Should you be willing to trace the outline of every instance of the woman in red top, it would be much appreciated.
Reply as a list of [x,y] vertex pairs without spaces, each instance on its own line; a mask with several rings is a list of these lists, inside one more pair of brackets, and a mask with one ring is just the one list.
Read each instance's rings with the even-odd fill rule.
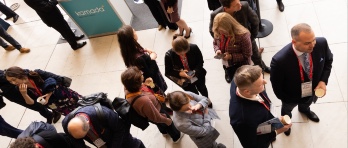
[[251,59],[252,51],[252,47],[250,37],[250,32],[240,24],[228,13],[223,12],[218,14],[215,16],[213,24],[214,40],[213,42],[215,54],[215,58],[222,59],[222,62],[224,69],[227,69],[227,74],[231,79],[234,75],[236,69],[243,65],[249,65],[252,63]]

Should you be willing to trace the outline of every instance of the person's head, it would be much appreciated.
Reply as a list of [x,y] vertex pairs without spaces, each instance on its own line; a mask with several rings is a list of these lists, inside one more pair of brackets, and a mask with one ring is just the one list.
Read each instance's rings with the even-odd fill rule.
[[76,139],[80,139],[84,138],[87,134],[90,128],[89,123],[89,121],[83,116],[76,116],[70,120],[67,127],[69,134]]
[[220,0],[221,5],[223,6],[224,12],[228,12],[226,13],[232,14],[237,11],[241,10],[242,6],[242,3],[241,5],[240,0]]
[[181,91],[175,91],[171,93],[166,94],[168,95],[166,96],[169,101],[169,104],[172,110],[174,111],[178,111],[183,112],[191,110],[190,100],[191,100],[190,96],[185,93]]
[[185,55],[190,49],[190,47],[188,41],[184,38],[185,37],[179,36],[173,40],[172,43],[172,48],[174,52],[178,55]]
[[23,138],[19,138],[14,141],[16,142],[13,142],[10,146],[10,148],[39,148],[36,145],[36,141],[31,137],[25,137]]
[[11,84],[15,85],[19,85],[25,83],[29,82],[28,81],[28,76],[24,69],[21,68],[16,66],[12,66],[14,67],[11,67],[5,70],[5,74],[6,78]]
[[143,46],[142,48],[138,42],[137,43],[138,37],[135,30],[130,26],[128,25],[124,25],[117,31],[117,35],[121,51],[121,54],[125,63],[125,64],[127,67],[132,66],[134,66],[135,62],[134,63],[137,54],[143,52]]
[[137,92],[139,91],[144,80],[143,73],[143,72],[136,67],[132,66],[126,69],[121,75],[121,79],[122,83],[128,92]]
[[255,95],[261,93],[263,90],[264,92],[264,86],[266,83],[266,82],[263,78],[262,69],[258,66],[244,65],[239,68],[236,71],[233,79],[240,92],[244,94],[251,95]]
[[241,25],[229,14],[225,12],[224,12],[217,14],[213,22],[213,27],[212,29],[214,33],[214,38],[219,38],[221,35],[233,37],[232,38],[233,41],[236,34],[243,34],[249,31]]
[[302,23],[295,25],[291,30],[292,44],[295,46],[296,50],[303,52],[310,53],[312,52],[314,47],[316,43],[316,40],[315,35],[313,31],[309,25],[305,23]]

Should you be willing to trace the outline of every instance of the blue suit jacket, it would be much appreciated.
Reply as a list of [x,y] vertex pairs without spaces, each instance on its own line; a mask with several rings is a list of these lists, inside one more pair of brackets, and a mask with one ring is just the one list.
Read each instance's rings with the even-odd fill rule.
[[[301,99],[301,79],[299,65],[297,57],[293,50],[291,42],[274,55],[271,62],[271,76],[270,78],[275,95],[281,100],[288,103],[299,103],[307,101],[310,97],[304,98],[306,99]],[[333,59],[333,55],[330,50],[326,39],[322,37],[316,37],[316,44],[311,55],[312,55],[313,65],[313,73],[312,86],[314,102],[318,99],[314,94],[314,88],[318,85],[319,81],[324,81],[327,85],[331,71]],[[305,73],[305,81],[309,81],[308,77]]]

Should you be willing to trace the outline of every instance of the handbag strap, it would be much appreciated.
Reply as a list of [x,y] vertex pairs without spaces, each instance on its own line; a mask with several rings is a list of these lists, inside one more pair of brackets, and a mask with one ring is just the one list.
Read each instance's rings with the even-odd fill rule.
[[132,100],[131,107],[132,107],[136,100],[142,96],[144,95],[139,95],[137,96]]

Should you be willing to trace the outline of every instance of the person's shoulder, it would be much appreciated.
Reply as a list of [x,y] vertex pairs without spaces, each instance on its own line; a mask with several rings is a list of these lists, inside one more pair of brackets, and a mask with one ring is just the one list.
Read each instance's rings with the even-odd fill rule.
[[211,11],[211,16],[214,17],[219,13],[223,12],[223,6],[222,6],[218,8],[212,12]]
[[288,57],[286,56],[290,54],[288,53],[292,51],[293,53],[292,48],[292,44],[290,43],[288,44],[279,50],[273,57],[274,58],[283,58]]
[[316,43],[323,44],[327,44],[327,41],[325,37],[316,37]]
[[172,48],[168,50],[165,54],[165,56],[171,56],[173,52],[174,52]]

